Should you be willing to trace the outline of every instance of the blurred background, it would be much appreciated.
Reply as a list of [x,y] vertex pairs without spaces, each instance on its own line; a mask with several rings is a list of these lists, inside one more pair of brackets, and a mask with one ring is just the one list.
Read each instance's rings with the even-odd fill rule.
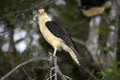
[[[50,56],[49,52],[53,53],[53,48],[45,41],[40,32],[39,29],[38,21],[37,16],[37,10],[42,7],[44,8],[49,15],[50,16],[56,21],[60,24],[64,26],[72,37],[74,43],[83,61],[94,76],[98,77],[99,79],[108,80],[120,80],[120,27],[120,1],[118,0],[110,0],[113,2],[112,3],[111,7],[106,10],[103,14],[92,17],[88,17],[84,16],[79,6],[80,4],[80,0],[8,0],[0,0],[0,55],[0,78],[5,75],[15,67],[20,64],[30,59],[37,57],[50,57]],[[4,80],[47,80],[49,77],[51,65],[49,60],[40,60],[38,61],[32,62],[23,66],[19,69],[18,69],[8,77]],[[57,52],[57,61],[61,71],[64,75],[66,75],[70,77],[74,80],[95,80],[89,75],[82,75],[82,74],[71,58],[70,55],[63,51],[59,51],[61,52]],[[58,80],[62,80],[59,75]]]

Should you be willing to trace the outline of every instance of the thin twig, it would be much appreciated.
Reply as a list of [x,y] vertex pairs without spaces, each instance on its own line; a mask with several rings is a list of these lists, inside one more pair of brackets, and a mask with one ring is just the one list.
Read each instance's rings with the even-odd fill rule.
[[[60,75],[61,77],[62,75],[62,79],[65,80],[69,79],[70,80],[74,80],[68,76],[64,75],[61,71],[59,67],[58,68],[58,72]],[[68,79],[66,79],[66,78],[67,78]]]
[[32,10],[36,10],[34,9],[40,8],[41,5],[44,5],[45,6],[50,4],[53,3],[53,0],[49,1],[45,1],[41,3],[38,3],[31,7],[27,9],[23,10],[19,10],[9,13],[6,14],[1,17],[0,16],[0,20],[4,19],[4,18],[15,14],[20,15],[21,13],[25,13],[31,11]]
[[95,80],[101,80],[98,78],[94,75],[93,76],[93,72],[92,74],[88,69],[86,70],[87,72],[91,77],[92,78]]
[[[52,68],[51,66],[50,73],[50,77],[46,80],[50,80],[48,79],[53,80],[53,76],[54,78],[54,80],[57,80],[57,74],[61,76],[62,80],[67,80],[67,79],[71,80],[73,79],[63,74],[62,73],[57,63],[57,56],[52,57],[54,56],[52,55],[51,54],[52,58],[52,61],[54,65],[53,66]],[[54,71],[52,74],[53,69]]]
[[85,46],[86,44],[87,43],[74,37],[72,37],[72,40],[75,41],[75,42]]
[[57,63],[57,57],[55,55],[54,61],[55,73],[56,74],[54,80],[57,80],[57,74],[58,70]]
[[32,62],[41,60],[45,60],[49,61],[49,58],[47,56],[46,58],[40,57],[36,57],[31,59],[30,59],[18,65],[5,75],[4,75],[0,80],[5,80],[7,78],[14,72],[18,69],[27,64]]
[[50,78],[48,79],[52,80],[53,75],[52,77],[52,71],[56,68],[52,67],[50,70]]
[[50,79],[51,80],[53,76],[54,78],[55,74],[54,74],[47,79],[48,80]]
[[28,74],[23,66],[22,68],[25,74],[28,78],[29,80],[33,80]]

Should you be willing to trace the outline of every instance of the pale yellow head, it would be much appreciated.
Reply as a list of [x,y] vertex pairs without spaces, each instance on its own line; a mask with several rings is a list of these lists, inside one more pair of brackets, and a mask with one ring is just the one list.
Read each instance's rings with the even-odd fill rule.
[[39,9],[38,12],[38,19],[41,20],[42,20],[42,22],[46,21],[50,21],[51,19],[47,14],[44,9]]
[[45,12],[45,10],[43,9],[39,9],[38,12],[39,15],[43,15]]

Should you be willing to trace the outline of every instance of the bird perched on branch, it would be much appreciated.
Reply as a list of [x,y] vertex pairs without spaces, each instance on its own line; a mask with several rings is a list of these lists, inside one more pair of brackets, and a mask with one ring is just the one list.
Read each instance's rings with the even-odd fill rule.
[[100,14],[104,13],[105,9],[109,8],[111,5],[111,4],[110,0],[81,0],[81,4],[80,5],[82,6],[80,6],[84,15],[88,17],[94,16]]
[[54,48],[54,51],[53,56],[55,56],[57,51],[58,50],[62,49],[69,53],[72,58],[76,63],[79,67],[82,72],[85,72],[85,67],[79,56],[77,51],[71,39],[71,38],[68,33],[63,26],[60,25],[56,22],[51,19],[47,14],[44,9],[39,9],[38,12],[38,17],[40,29],[41,32],[46,41]]

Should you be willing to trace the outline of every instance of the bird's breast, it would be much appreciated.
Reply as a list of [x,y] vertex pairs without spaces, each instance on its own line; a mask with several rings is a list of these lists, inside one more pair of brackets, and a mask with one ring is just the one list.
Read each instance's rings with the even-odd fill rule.
[[40,30],[43,36],[48,43],[54,48],[59,48],[57,49],[61,48],[61,46],[62,42],[60,38],[56,37],[55,35],[51,33],[49,29],[47,28],[45,24],[41,24],[40,26]]

